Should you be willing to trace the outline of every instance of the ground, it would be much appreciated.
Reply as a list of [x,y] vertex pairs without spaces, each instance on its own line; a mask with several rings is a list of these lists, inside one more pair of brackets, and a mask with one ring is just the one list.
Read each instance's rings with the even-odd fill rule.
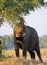
[[43,49],[41,49],[41,53],[43,61],[43,63],[40,62],[36,54],[36,59],[35,60],[31,60],[30,55],[27,51],[27,58],[25,58],[27,59],[23,58],[22,54],[22,50],[20,50],[20,58],[17,58],[15,55],[15,51],[13,50],[7,50],[4,52],[2,53],[4,54],[6,58],[4,58],[1,62],[0,60],[0,65],[47,65],[47,48]]

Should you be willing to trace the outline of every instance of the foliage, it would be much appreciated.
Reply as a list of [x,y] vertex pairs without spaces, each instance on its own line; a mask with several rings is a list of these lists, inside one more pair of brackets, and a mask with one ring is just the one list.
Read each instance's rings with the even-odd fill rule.
[[47,35],[45,35],[40,38],[42,44],[46,47],[47,47]]
[[[29,11],[33,10],[34,12],[35,8],[37,8],[40,7],[42,5],[43,6],[44,5],[44,0],[0,0],[0,16],[3,17],[4,19],[7,20],[9,23],[14,24],[15,22],[17,22],[18,19],[19,19],[19,17],[24,14],[25,15],[29,13]],[[1,20],[0,22],[2,22]],[[1,24],[1,23],[0,24]]]
[[0,58],[1,62],[5,57],[4,50],[5,49],[4,44],[5,42],[3,37],[1,35],[0,37]]

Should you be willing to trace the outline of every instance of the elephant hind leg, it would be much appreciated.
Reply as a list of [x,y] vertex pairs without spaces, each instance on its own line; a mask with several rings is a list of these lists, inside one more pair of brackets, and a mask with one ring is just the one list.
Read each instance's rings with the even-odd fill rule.
[[36,49],[35,50],[41,62],[43,62],[43,59],[42,61],[40,50],[39,45],[39,41],[37,41],[36,45]]
[[34,51],[29,51],[30,54],[32,59],[35,59],[35,55]]
[[41,62],[43,62],[41,56],[39,48],[38,49],[37,47],[36,52]]

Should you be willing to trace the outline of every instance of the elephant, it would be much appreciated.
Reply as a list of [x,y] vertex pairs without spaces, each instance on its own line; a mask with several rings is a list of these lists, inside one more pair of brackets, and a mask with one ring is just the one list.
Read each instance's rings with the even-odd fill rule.
[[[37,31],[32,27],[24,25],[23,29],[20,29],[20,25],[19,25],[19,28],[20,30],[17,29],[17,30],[16,30],[16,28],[14,29],[14,46],[15,46],[16,56],[19,57],[19,48],[21,48],[23,50],[23,56],[26,58],[27,55],[26,54],[27,54],[27,50],[29,52],[32,59],[35,59],[35,52],[34,51],[36,51],[37,54],[41,62],[43,62],[42,57],[41,57],[40,48],[39,48],[39,37]],[[17,30],[19,31],[16,33]],[[20,41],[22,42],[20,43]],[[22,28],[22,25],[21,28]],[[18,35],[16,36],[16,35]],[[16,31],[15,30],[16,30]],[[24,30],[24,31],[23,30]],[[19,41],[18,40],[19,40]],[[18,42],[17,42],[18,41]]]

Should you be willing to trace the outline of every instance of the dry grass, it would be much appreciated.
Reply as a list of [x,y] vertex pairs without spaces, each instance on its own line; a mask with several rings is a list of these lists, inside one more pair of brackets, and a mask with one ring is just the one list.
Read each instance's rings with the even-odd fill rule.
[[13,50],[8,50],[4,52],[4,55],[8,58],[4,59],[2,60],[4,61],[0,61],[0,65],[47,65],[47,48],[43,49],[41,49],[41,54],[44,62],[42,63],[40,62],[36,54],[36,59],[35,60],[31,60],[30,55],[27,51],[27,58],[25,58],[27,59],[23,58],[21,49],[20,52],[20,58],[17,59],[16,55],[15,57],[15,51]]
[[42,50],[41,48],[41,54],[45,56],[46,54],[47,56],[47,48],[43,48]]

